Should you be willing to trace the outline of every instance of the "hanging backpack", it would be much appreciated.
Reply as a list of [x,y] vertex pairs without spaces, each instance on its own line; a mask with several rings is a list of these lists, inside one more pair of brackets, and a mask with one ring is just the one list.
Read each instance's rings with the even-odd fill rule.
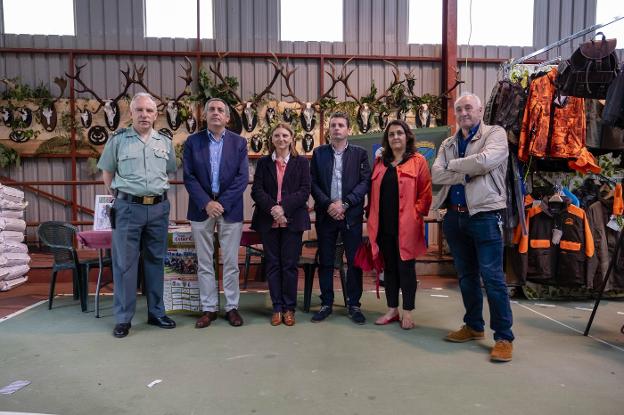
[[595,37],[602,35],[602,39],[593,39],[580,45],[570,58],[559,65],[556,84],[561,95],[565,95],[584,98],[605,99],[610,84],[616,77],[618,73],[618,58],[615,53],[616,39],[606,39],[604,33],[598,32]]

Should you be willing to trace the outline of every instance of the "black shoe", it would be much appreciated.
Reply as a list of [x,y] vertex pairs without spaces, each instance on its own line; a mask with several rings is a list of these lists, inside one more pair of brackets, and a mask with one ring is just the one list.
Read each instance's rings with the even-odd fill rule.
[[157,326],[161,328],[168,329],[172,329],[176,327],[176,323],[166,315],[161,317],[157,317],[150,315],[148,315],[148,320],[147,322],[148,324]]
[[361,311],[360,307],[354,306],[350,306],[348,312],[349,318],[355,323],[361,325],[365,324],[366,320],[366,319],[362,312]]
[[113,332],[113,336],[117,338],[121,338],[125,337],[129,334],[129,330],[131,327],[131,323],[119,323],[115,325]]
[[332,307],[327,305],[323,305],[319,310],[319,311],[315,313],[311,319],[312,322],[316,323],[320,322],[324,320],[331,314],[332,314]]

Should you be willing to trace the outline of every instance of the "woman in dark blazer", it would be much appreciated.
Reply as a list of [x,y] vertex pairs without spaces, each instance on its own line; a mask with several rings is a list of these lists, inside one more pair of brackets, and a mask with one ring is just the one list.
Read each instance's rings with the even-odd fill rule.
[[298,272],[297,264],[301,253],[303,231],[311,229],[307,203],[310,193],[310,173],[308,159],[298,155],[295,149],[294,133],[290,125],[281,122],[272,130],[269,145],[270,155],[262,157],[257,162],[251,196],[255,203],[255,208],[252,219],[252,228],[261,234],[265,258],[265,267],[273,308],[271,324],[275,326],[283,323],[288,326],[295,325],[295,310],[297,294]]

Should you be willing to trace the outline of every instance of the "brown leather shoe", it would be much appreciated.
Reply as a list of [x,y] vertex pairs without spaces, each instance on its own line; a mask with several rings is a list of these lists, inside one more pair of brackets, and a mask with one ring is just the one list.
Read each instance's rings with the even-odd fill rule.
[[280,312],[274,312],[272,315],[271,321],[271,325],[273,326],[277,326],[281,324],[282,322],[282,313]]
[[213,312],[205,311],[201,317],[196,321],[195,327],[198,328],[204,328],[210,326],[211,322],[217,319],[217,312]]
[[235,327],[242,326],[243,324],[243,320],[237,309],[232,309],[226,313],[225,317],[228,321],[230,325]]
[[498,340],[495,344],[491,351],[490,357],[492,361],[501,362],[507,362],[512,360],[513,345],[510,341],[504,340]]
[[285,312],[283,316],[283,321],[286,326],[291,326],[295,325],[295,312],[291,310],[289,310]]
[[461,343],[466,342],[472,340],[480,340],[484,338],[484,332],[479,332],[472,329],[466,325],[463,325],[459,330],[452,332],[448,333],[444,340],[452,342]]

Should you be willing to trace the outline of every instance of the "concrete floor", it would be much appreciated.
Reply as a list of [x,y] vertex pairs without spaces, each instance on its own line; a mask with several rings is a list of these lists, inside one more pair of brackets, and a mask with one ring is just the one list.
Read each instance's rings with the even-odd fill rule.
[[[458,289],[419,289],[414,317],[418,328],[405,332],[396,324],[380,327],[371,324],[384,310],[385,300],[377,300],[373,293],[366,293],[362,306],[370,322],[361,327],[350,323],[342,306],[324,323],[312,324],[307,313],[297,312],[298,324],[293,327],[271,327],[268,293],[243,293],[241,307],[246,326],[232,329],[222,318],[206,329],[195,330],[193,316],[174,315],[179,328],[165,331],[145,324],[145,300],[141,298],[130,336],[121,340],[112,337],[111,297],[105,298],[103,319],[95,319],[93,313],[80,313],[78,303],[65,296],[57,299],[51,312],[44,303],[0,323],[0,387],[25,378],[33,383],[12,395],[0,395],[0,411],[35,412],[57,414],[398,414],[624,414],[624,337],[619,330],[624,321],[624,302],[602,302],[592,332],[593,338],[584,337],[575,330],[583,330],[589,314],[590,303],[548,302],[554,308],[527,301],[513,302],[516,336],[514,361],[496,365],[487,360],[492,341],[489,329],[486,340],[461,344],[448,343],[441,340],[447,331],[460,327],[462,307]],[[149,389],[146,385],[158,378],[163,381]],[[312,309],[319,306],[315,297]]]

